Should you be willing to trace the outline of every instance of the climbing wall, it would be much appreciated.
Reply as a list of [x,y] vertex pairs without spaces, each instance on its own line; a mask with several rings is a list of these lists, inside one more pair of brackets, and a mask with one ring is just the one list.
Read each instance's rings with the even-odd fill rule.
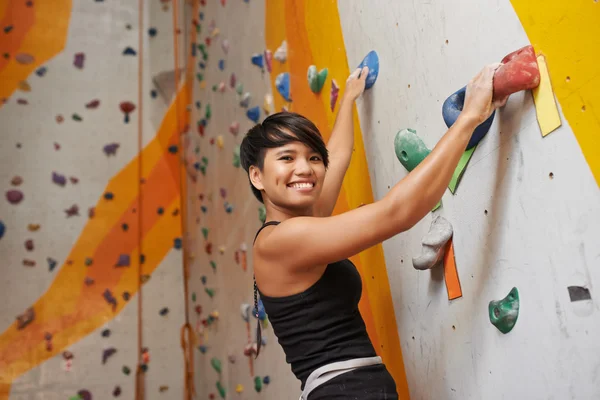
[[[173,6],[170,1],[145,0],[142,11],[134,1],[35,1],[11,0],[0,2],[0,119],[3,132],[0,167],[3,195],[0,211],[0,252],[3,262],[0,290],[0,399],[134,399],[139,350],[146,399],[183,397],[184,363],[180,345],[180,329],[185,320],[183,291],[179,144],[179,125],[183,126],[189,89],[175,81]],[[179,67],[182,71],[187,64],[191,23],[192,4],[181,2],[178,9]],[[181,107],[175,107],[174,98],[182,98]],[[137,278],[144,282],[140,292]],[[142,45],[137,40],[141,28]],[[141,99],[137,87],[141,82]]]
[[[600,394],[597,389],[599,312],[594,291],[600,277],[593,267],[599,260],[600,194],[598,190],[597,131],[598,75],[588,51],[598,46],[598,3],[587,0],[568,5],[558,2],[470,2],[385,4],[378,9],[359,1],[249,1],[202,2],[197,19],[199,25],[191,124],[187,141],[190,262],[191,319],[197,336],[196,389],[200,394],[217,396],[239,391],[244,398],[296,398],[299,390],[266,319],[260,316],[266,343],[258,360],[251,360],[256,320],[252,315],[252,271],[251,244],[261,218],[259,203],[253,198],[235,152],[246,130],[270,112],[288,109],[308,116],[328,139],[336,112],[336,100],[350,71],[374,49],[381,65],[377,82],[357,103],[354,156],[335,212],[343,212],[383,197],[407,172],[395,153],[394,142],[399,131],[415,133],[431,150],[446,130],[441,107],[449,96],[462,87],[486,64],[499,61],[508,53],[530,44],[548,67],[549,75],[543,77],[543,89],[516,93],[496,115],[486,136],[466,154],[439,206],[412,229],[352,258],[364,277],[361,311],[374,344],[397,382],[400,398],[597,398]],[[412,259],[421,253],[421,242],[435,217],[443,217],[454,227],[444,262],[430,270],[415,270]],[[324,84],[316,80],[312,89],[307,80],[310,65],[313,72],[328,69]],[[559,121],[542,134],[542,128],[552,124],[553,106]],[[573,37],[575,31],[585,32],[584,37]],[[505,312],[514,318],[503,320]]]
[[[592,1],[508,2],[481,1],[409,2],[400,6],[371,7],[360,1],[339,1],[338,5],[348,59],[355,59],[376,47],[381,61],[378,81],[357,105],[375,198],[380,199],[408,172],[395,156],[394,141],[398,130],[412,128],[431,150],[447,129],[440,111],[445,100],[469,81],[485,64],[500,61],[507,53],[529,44],[545,55],[555,96],[558,100],[562,125],[543,138],[538,121],[547,119],[546,110],[538,115],[531,91],[515,93],[497,114],[487,136],[477,145],[457,187],[443,195],[442,206],[409,231],[384,242],[384,250],[411,399],[454,398],[566,398],[589,399],[600,397],[598,381],[600,319],[597,288],[600,283],[600,193],[595,179],[597,159],[588,156],[597,149],[598,118],[592,123],[598,107],[598,67],[587,53],[598,46],[600,4]],[[448,276],[442,265],[422,272],[413,268],[412,259],[421,253],[421,242],[435,216],[443,216],[453,225],[453,245],[459,282]],[[504,299],[515,286],[520,298],[520,310],[515,327],[505,335],[490,323],[489,302]],[[462,290],[462,296],[450,301],[451,289]],[[576,38],[569,33],[575,25],[579,33]]]

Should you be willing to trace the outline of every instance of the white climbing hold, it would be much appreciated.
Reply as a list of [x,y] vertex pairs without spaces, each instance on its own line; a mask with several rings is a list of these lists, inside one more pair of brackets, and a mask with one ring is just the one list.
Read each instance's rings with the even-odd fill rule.
[[437,216],[432,222],[428,233],[422,238],[422,251],[420,255],[412,259],[414,268],[418,270],[425,270],[430,269],[441,263],[447,247],[446,245],[453,235],[453,228],[449,221],[441,216]]
[[278,47],[273,56],[273,58],[274,58],[282,63],[285,63],[287,59],[287,44],[286,40],[283,40],[282,44]]

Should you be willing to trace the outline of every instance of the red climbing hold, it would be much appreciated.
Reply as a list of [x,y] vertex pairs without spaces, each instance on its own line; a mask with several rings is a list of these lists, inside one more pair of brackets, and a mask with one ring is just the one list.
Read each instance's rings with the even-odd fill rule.
[[94,99],[85,105],[86,108],[89,109],[96,109],[100,104],[100,100],[96,99]]
[[128,101],[125,101],[120,103],[120,109],[125,115],[124,120],[125,124],[129,122],[129,114],[134,111],[136,107],[133,103]]
[[23,199],[23,193],[19,190],[14,190],[14,189],[6,192],[6,197],[10,204],[19,204]]
[[26,250],[31,251],[35,250],[34,249],[34,244],[32,239],[28,239],[27,241],[26,239],[25,246]]
[[540,82],[540,75],[535,52],[532,46],[528,45],[505,56],[502,61],[503,65],[498,68],[494,75],[494,88],[493,100],[500,100],[518,91],[536,88]]
[[79,216],[79,209],[77,205],[75,204],[69,208],[64,210],[66,214],[67,217],[78,216]]

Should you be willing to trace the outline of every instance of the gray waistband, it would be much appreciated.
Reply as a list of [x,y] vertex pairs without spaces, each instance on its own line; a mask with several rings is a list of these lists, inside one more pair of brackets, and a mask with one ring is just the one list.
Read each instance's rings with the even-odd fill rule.
[[310,393],[319,386],[332,379],[346,372],[348,372],[357,368],[362,367],[380,364],[383,362],[380,356],[374,356],[376,357],[359,358],[338,362],[328,364],[318,368],[311,373],[307,379],[304,389],[299,400],[307,400]]

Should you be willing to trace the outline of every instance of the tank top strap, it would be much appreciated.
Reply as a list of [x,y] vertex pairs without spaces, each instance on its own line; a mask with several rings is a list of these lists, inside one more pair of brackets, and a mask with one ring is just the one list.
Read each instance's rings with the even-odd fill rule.
[[277,225],[281,223],[278,221],[270,221],[265,223],[261,226],[261,227],[257,232],[255,236],[253,244],[256,240],[258,235],[265,227],[273,225]]

